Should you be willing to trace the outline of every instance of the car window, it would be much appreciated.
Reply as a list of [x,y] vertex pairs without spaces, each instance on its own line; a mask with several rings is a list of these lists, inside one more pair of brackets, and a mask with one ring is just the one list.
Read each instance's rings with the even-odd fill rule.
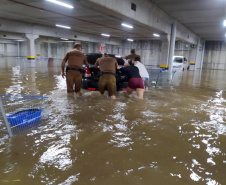
[[[89,53],[90,54],[86,54],[87,60],[89,64],[94,65],[97,59],[103,56],[101,55],[103,54],[99,54]],[[117,61],[119,66],[120,65],[124,65],[124,63],[125,63],[123,59],[119,57],[115,57],[115,55],[111,54],[109,54],[109,56],[115,58]]]
[[184,61],[187,61],[186,57],[185,59],[184,57]]
[[182,58],[178,57],[175,57],[173,61],[173,62],[178,63],[182,63]]
[[86,54],[87,60],[89,64],[94,65],[97,59],[103,56],[101,55],[103,54]]

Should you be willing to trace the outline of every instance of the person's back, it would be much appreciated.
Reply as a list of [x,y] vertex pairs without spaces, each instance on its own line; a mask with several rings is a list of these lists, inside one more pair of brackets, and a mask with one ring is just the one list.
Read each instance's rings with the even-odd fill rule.
[[131,78],[141,78],[141,76],[140,76],[138,67],[137,67],[133,65],[129,66],[128,66],[120,68],[120,70],[124,72],[128,78],[128,80]]
[[98,62],[99,62],[99,67],[102,72],[104,72],[115,73],[116,71],[117,66],[117,62],[115,58],[111,57],[101,57]]
[[137,67],[138,67],[140,75],[142,78],[148,78],[149,80],[149,75],[147,70],[145,66],[141,63],[138,61],[137,60],[136,64],[133,64]]
[[67,60],[68,60],[68,67],[76,67],[80,68],[82,67],[84,62],[86,59],[85,54],[80,51],[76,49],[72,49],[74,50],[70,50],[66,55],[64,59]]

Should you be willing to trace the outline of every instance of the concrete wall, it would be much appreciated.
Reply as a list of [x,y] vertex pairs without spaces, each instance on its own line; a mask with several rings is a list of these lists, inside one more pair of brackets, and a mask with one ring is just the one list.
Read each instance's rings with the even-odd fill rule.
[[[60,39],[56,38],[45,37],[41,37],[35,40],[35,47],[36,53],[40,53],[41,57],[44,58],[49,58],[49,57],[61,59],[65,56],[66,52],[72,49],[75,42],[62,42]],[[15,40],[0,39],[0,55],[3,56],[11,56],[15,57],[18,56],[23,57],[27,57],[28,52],[28,41],[26,40],[22,41],[24,42],[19,42]],[[108,52],[106,53],[121,55],[121,54],[120,50],[121,46],[108,44],[99,43],[95,43],[84,41],[75,41],[82,44],[84,54],[85,53],[99,53]],[[103,46],[105,50],[101,51],[98,50],[99,46]]]
[[206,69],[221,69],[225,70],[226,68],[226,43],[222,41],[206,41],[205,51],[204,58],[203,68]]
[[180,41],[176,41],[175,45],[175,49],[174,54],[176,56],[186,56],[184,57],[188,59],[188,62],[193,61],[195,61],[196,53],[196,48],[191,48],[191,45],[189,43],[185,43]]
[[123,43],[122,50],[122,55],[125,56],[130,54],[130,50],[133,49],[135,49],[137,54],[141,56],[141,60],[144,65],[149,66],[156,66],[160,64],[161,56],[160,58],[161,52],[161,41],[156,40],[154,41],[140,41],[130,42],[126,41]]

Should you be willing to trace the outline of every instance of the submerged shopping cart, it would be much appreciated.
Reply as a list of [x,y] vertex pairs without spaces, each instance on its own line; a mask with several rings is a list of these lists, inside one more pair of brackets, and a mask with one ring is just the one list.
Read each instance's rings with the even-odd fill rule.
[[3,127],[3,129],[5,124],[5,130],[7,130],[10,137],[20,132],[31,128],[38,125],[40,122],[44,107],[46,106],[47,97],[40,96],[22,95],[0,95],[0,123]]
[[176,70],[172,69],[174,70],[170,71],[166,68],[150,68],[148,69],[149,77],[149,87],[155,87],[155,89],[158,85],[159,86],[163,87],[170,86],[170,85],[173,80],[174,75],[176,72]]

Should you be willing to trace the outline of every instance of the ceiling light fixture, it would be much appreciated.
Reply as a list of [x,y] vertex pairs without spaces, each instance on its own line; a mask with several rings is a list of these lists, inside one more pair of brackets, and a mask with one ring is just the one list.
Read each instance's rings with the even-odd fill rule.
[[66,38],[60,38],[63,40],[69,40]]
[[110,37],[110,35],[108,34],[102,33],[101,35],[106,37]]
[[132,29],[133,27],[133,26],[128,24],[122,23],[121,25],[128,28]]
[[25,40],[16,40],[19,42],[23,42]]
[[133,42],[135,40],[131,39],[127,39],[128,41]]
[[71,29],[72,28],[68,26],[60,25],[56,24],[57,27],[59,27],[67,29]]
[[57,0],[46,0],[48,1],[62,6],[72,9],[75,8],[73,6],[62,2]]
[[223,26],[226,27],[226,20],[223,21]]
[[155,34],[154,32],[153,36],[157,37],[161,37],[160,36],[159,34]]

